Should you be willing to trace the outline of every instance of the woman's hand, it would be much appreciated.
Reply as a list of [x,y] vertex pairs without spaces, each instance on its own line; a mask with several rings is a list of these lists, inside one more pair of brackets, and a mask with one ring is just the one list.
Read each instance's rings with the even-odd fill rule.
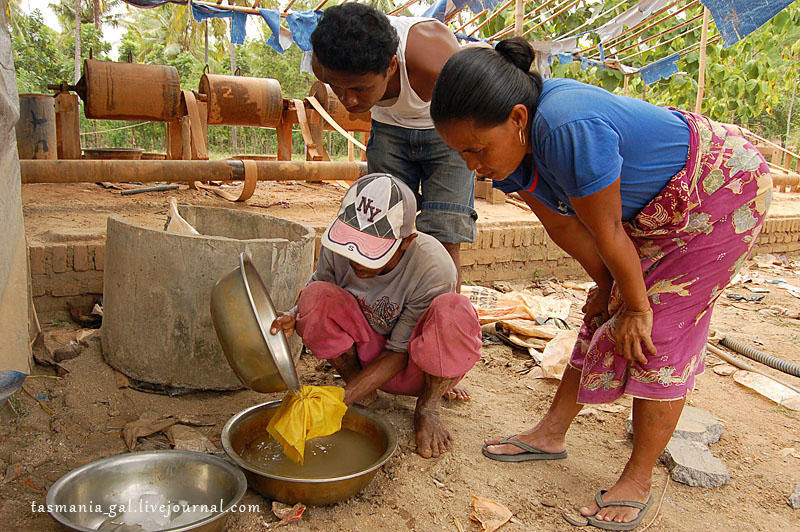
[[271,334],[276,334],[282,329],[287,339],[294,333],[296,321],[296,315],[290,312],[285,313],[281,312],[273,322],[270,329]]
[[584,315],[583,321],[586,325],[590,325],[595,319],[599,320],[600,325],[609,319],[608,306],[611,289],[601,289],[597,284],[589,289],[585,303],[582,308]]
[[650,308],[643,311],[633,311],[624,307],[617,318],[614,334],[618,349],[624,358],[630,361],[637,362],[643,365],[647,363],[647,358],[642,350],[643,344],[650,355],[656,355],[657,351],[651,339],[653,314]]

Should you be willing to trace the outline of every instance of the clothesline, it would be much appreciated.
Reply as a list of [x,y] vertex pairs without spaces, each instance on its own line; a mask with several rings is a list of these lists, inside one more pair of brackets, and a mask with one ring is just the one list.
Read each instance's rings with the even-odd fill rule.
[[[676,10],[669,12],[684,0],[642,0],[594,28],[578,33],[593,22],[615,11],[630,0],[622,0],[612,7],[593,15],[582,24],[553,40],[536,43],[538,65],[547,65],[557,56],[561,62],[580,61],[582,69],[594,66],[617,69],[628,75],[674,63],[683,51],[639,68],[628,66],[625,62],[669,44],[696,31],[696,27],[637,51],[632,51],[698,21],[702,15],[697,15],[658,33],[623,47],[624,43],[637,39],[648,31],[702,3],[711,13],[720,32],[709,40],[709,44],[722,40],[726,48],[761,26],[789,4],[793,0],[759,0],[757,7],[752,0],[692,0]],[[266,43],[281,54],[294,43],[305,52],[310,52],[310,37],[328,0],[321,0],[313,10],[292,11],[295,0],[290,0],[282,10],[258,8],[260,0],[254,0],[246,6],[235,5],[232,0],[223,6],[223,0],[152,0],[124,0],[130,4],[140,7],[152,7],[169,3],[188,5],[196,22],[212,18],[231,18],[231,43],[244,44],[248,15],[257,15],[266,22],[272,33]],[[476,33],[507,10],[517,0],[507,0],[499,6],[501,0],[435,0],[424,14],[448,23],[464,8],[469,8],[474,15],[465,23],[460,22],[455,32],[459,39],[493,41],[514,34],[516,21],[485,39],[474,37]],[[539,21],[521,34],[526,37],[557,17],[575,9],[580,0],[545,0],[523,16],[523,27],[538,16]],[[599,36],[598,43],[583,49],[579,44],[580,38],[589,34]],[[421,0],[408,0],[400,6],[391,10],[389,14],[399,14]],[[634,52],[622,59],[606,60],[606,51],[612,51],[616,57],[627,51]],[[665,72],[678,69],[669,67]]]

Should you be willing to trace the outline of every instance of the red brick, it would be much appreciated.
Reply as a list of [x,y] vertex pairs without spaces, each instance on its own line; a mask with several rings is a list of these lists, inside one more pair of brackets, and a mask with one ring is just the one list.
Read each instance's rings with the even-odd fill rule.
[[38,297],[46,295],[46,283],[49,278],[45,275],[32,275],[31,282],[32,293],[33,297]]
[[94,245],[90,247],[90,253],[93,257],[94,269],[100,271],[104,271],[104,245]]
[[517,247],[521,246],[523,241],[523,233],[524,229],[519,227],[515,227],[513,231],[513,244],[516,248]]
[[62,244],[58,244],[51,246],[50,251],[51,251],[52,267],[54,273],[62,273],[67,271],[68,267],[68,259],[67,246]]
[[499,248],[502,244],[502,240],[503,234],[501,229],[491,229],[491,248]]
[[527,227],[524,229],[522,245],[526,247],[531,246],[534,240],[534,227]]
[[46,273],[46,255],[47,257],[46,249],[42,246],[31,246],[29,249],[30,271],[31,275],[42,275]]
[[72,247],[73,254],[73,267],[74,271],[85,271],[92,269],[90,264],[88,250],[88,246],[79,244]]

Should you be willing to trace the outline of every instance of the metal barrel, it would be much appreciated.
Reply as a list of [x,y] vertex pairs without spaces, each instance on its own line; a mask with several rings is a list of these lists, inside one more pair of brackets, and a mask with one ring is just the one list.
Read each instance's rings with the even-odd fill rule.
[[[369,131],[371,122],[371,112],[359,113],[350,113],[337,98],[330,86],[317,80],[312,86],[309,92],[309,96],[314,96],[337,123],[344,129],[348,131]],[[334,129],[324,121],[323,127],[326,129]]]
[[173,121],[179,117],[181,108],[180,87],[179,76],[176,68],[170,66],[127,63],[118,63],[87,59],[84,63],[84,73],[77,89],[85,101],[85,114],[87,118],[95,119],[142,120]]
[[53,160],[57,159],[57,138],[55,100],[54,96],[43,94],[19,94],[20,117],[15,126],[18,153],[20,159],[32,159]]
[[283,110],[283,102],[280,84],[276,79],[237,76],[204,74],[201,78],[198,92],[207,97],[208,117],[208,124],[215,125],[274,127],[281,121]]

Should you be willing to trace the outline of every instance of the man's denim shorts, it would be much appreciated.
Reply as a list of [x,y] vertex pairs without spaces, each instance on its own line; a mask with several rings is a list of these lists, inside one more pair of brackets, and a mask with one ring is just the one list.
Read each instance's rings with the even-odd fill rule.
[[474,208],[474,174],[466,166],[460,156],[443,142],[434,129],[412,129],[381,123],[373,120],[367,148],[368,171],[388,173],[402,180],[414,191],[420,211],[416,220],[417,229],[434,237],[442,243],[474,242],[476,237],[476,224],[477,214]]

